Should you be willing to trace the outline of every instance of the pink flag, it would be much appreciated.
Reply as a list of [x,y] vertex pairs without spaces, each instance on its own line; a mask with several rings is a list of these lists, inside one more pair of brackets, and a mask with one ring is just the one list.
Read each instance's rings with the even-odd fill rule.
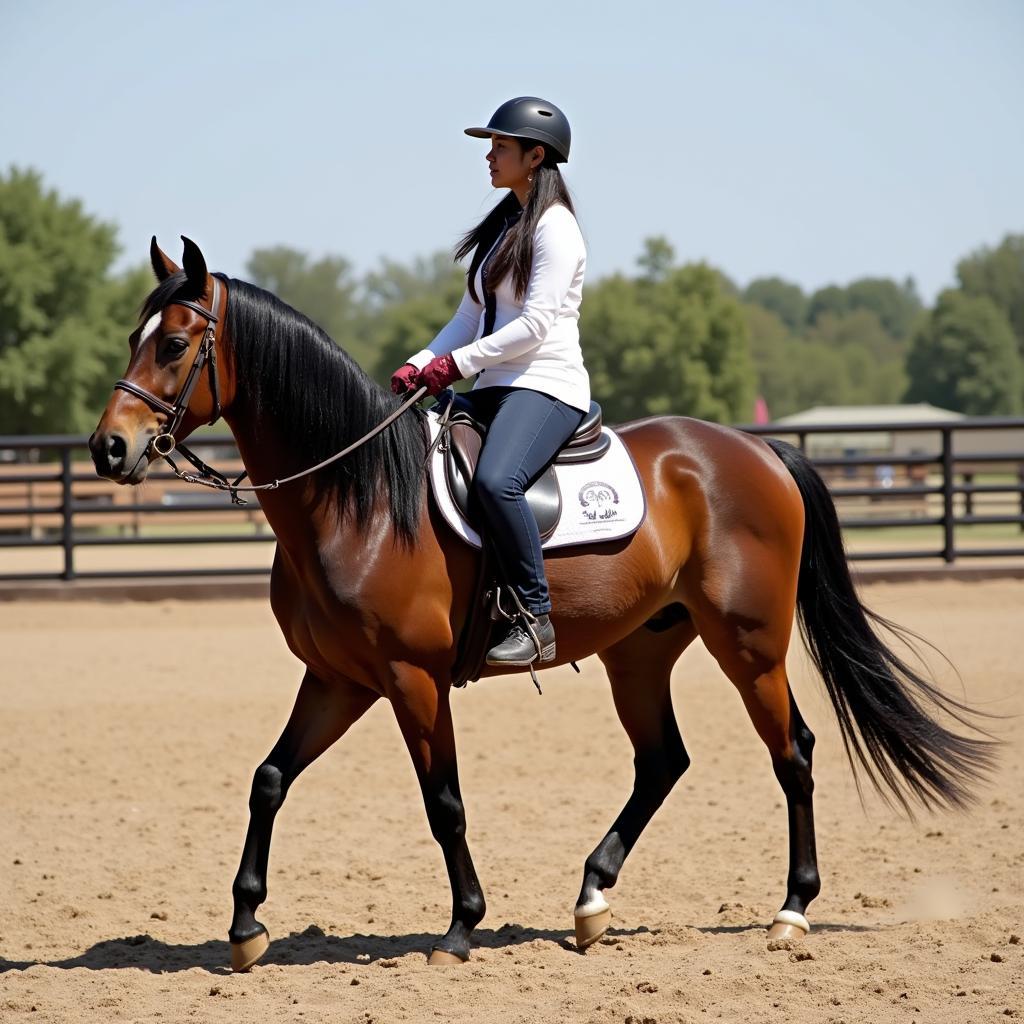
[[755,402],[754,411],[754,423],[757,425],[762,425],[770,423],[771,419],[768,406],[763,396],[758,396]]

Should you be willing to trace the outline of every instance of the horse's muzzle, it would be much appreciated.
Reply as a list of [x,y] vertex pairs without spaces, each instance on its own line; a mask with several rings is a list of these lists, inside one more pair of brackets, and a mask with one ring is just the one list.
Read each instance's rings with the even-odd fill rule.
[[142,440],[132,439],[116,431],[106,431],[96,430],[89,439],[89,449],[98,475],[119,483],[139,483],[145,477],[149,461],[145,454],[150,437],[144,436]]

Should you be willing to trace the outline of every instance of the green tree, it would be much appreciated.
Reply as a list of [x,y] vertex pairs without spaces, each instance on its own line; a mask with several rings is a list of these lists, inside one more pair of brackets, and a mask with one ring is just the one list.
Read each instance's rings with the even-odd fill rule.
[[127,359],[126,339],[135,323],[138,306],[152,282],[143,283],[140,270],[112,279],[109,270],[117,251],[115,228],[87,214],[79,201],[63,199],[53,190],[46,190],[38,172],[13,168],[0,178],[0,433],[84,432],[91,429]]
[[702,263],[673,269],[659,279],[631,279],[619,274],[605,279],[587,289],[582,308],[582,333],[585,357],[595,398],[602,403],[610,421],[621,421],[656,414],[678,413],[725,422],[750,419],[756,381],[749,353],[747,330],[740,304],[727,293],[718,272]]
[[923,307],[912,278],[907,278],[902,285],[888,278],[862,278],[847,285],[846,292],[849,311],[866,310],[874,314],[887,334],[897,340],[909,339],[923,312]]
[[438,253],[424,259],[418,259],[410,267],[384,260],[380,269],[368,275],[365,282],[368,305],[365,332],[372,354],[373,374],[381,384],[387,385],[391,374],[415,352],[425,347],[454,314],[465,290],[465,272],[453,263],[449,254]]
[[957,275],[963,291],[970,295],[987,297],[1006,315],[1016,336],[1020,353],[1024,357],[1024,234],[1008,234],[996,248],[982,248],[962,260],[957,267]]
[[271,292],[322,327],[330,337],[365,368],[373,364],[371,349],[360,331],[363,321],[358,282],[348,261],[341,256],[327,256],[314,261],[304,252],[285,246],[254,250],[246,265],[247,278],[254,284]]
[[642,270],[644,279],[653,282],[664,280],[673,267],[675,260],[675,249],[665,236],[655,236],[643,240],[643,251],[637,259],[637,264]]
[[777,315],[758,305],[749,303],[743,306],[751,342],[751,352],[756,371],[758,393],[764,396],[773,419],[819,405],[837,405],[850,404],[859,400],[855,388],[851,386],[851,356],[832,342],[814,338],[805,338],[794,335]]
[[888,334],[875,312],[862,307],[843,314],[822,313],[805,335],[807,342],[833,350],[841,357],[844,404],[889,404],[898,402],[906,387],[904,368],[906,346]]
[[799,286],[777,277],[757,278],[749,284],[743,294],[745,302],[755,304],[774,314],[794,333],[802,330],[807,318],[808,300]]
[[845,289],[835,285],[829,285],[814,292],[808,302],[807,323],[813,325],[819,317],[825,314],[840,316],[846,313],[849,309],[849,300]]
[[907,372],[910,382],[906,401],[926,401],[948,409],[974,415],[1011,414],[1021,412],[1024,369],[1008,319],[989,297],[971,295],[950,288],[941,294],[934,310],[914,337],[907,359]]

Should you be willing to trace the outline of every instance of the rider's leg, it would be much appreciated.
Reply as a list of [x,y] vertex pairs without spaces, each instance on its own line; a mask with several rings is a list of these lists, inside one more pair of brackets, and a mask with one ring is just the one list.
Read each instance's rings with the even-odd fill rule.
[[[554,658],[554,632],[548,617],[551,607],[538,528],[524,493],[545,470],[582,420],[583,412],[545,394],[525,388],[508,388],[499,398],[476,469],[474,488],[508,581],[531,619],[547,661]],[[530,633],[515,625],[507,638],[489,652],[488,663],[527,665],[539,655]]]

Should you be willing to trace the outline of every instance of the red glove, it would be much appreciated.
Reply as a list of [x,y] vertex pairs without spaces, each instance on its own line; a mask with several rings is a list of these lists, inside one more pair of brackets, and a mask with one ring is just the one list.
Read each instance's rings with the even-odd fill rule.
[[390,385],[393,393],[400,396],[408,392],[414,391],[419,385],[418,377],[420,371],[413,365],[407,362],[392,375]]
[[445,388],[455,381],[461,380],[463,377],[451,354],[436,357],[424,367],[420,374],[419,385],[426,385],[431,396],[436,396]]

